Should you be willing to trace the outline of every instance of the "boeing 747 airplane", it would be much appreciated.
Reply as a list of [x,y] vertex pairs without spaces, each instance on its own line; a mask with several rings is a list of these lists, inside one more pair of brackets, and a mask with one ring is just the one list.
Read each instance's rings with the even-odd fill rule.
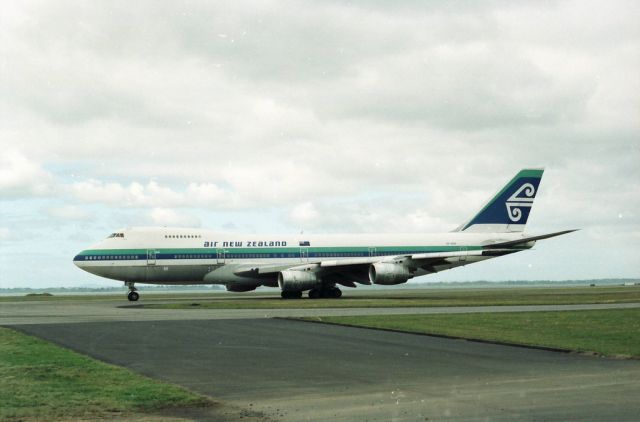
[[404,283],[413,278],[529,249],[538,241],[574,231],[568,230],[533,236],[523,234],[543,173],[543,169],[523,169],[474,216],[452,232],[441,234],[416,234],[261,235],[224,234],[202,229],[168,228],[131,228],[118,230],[92,247],[76,254],[74,264],[84,270],[103,277],[124,281],[129,288],[128,299],[135,302],[140,298],[134,283],[163,284],[220,284],[235,292],[251,291],[260,286],[280,287],[282,299],[301,298],[304,291],[308,291],[308,298],[339,298],[343,294],[338,286],[354,287],[358,284],[394,285]]

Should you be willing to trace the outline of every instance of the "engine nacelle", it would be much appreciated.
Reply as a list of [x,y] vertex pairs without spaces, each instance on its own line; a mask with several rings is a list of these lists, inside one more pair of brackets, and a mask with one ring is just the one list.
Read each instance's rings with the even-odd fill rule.
[[282,291],[299,291],[308,290],[317,287],[321,284],[315,273],[306,271],[287,270],[279,272],[278,276],[278,285]]
[[413,277],[413,275],[406,266],[400,264],[388,263],[376,263],[369,266],[369,279],[371,283],[383,285],[392,285],[404,283],[409,279]]

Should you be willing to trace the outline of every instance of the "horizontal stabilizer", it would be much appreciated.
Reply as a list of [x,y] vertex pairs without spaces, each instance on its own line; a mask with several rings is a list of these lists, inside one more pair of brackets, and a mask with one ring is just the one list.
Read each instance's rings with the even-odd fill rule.
[[525,244],[529,242],[534,241],[551,238],[573,232],[574,232],[580,229],[573,229],[536,236],[528,237],[512,241],[501,242],[483,246],[488,249],[495,248],[501,248],[513,246],[516,246],[520,244]]

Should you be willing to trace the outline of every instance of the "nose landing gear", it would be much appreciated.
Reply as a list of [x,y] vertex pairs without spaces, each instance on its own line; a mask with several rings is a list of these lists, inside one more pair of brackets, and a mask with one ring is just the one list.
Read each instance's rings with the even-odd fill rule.
[[138,295],[137,290],[133,282],[125,282],[125,285],[129,288],[129,292],[127,296],[128,300],[133,302],[138,301],[139,297],[139,293]]

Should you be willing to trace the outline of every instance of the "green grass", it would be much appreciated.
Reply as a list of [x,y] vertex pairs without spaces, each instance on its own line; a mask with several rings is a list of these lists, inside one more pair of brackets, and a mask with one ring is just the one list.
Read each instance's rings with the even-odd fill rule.
[[[120,293],[98,294],[87,293],[85,294],[73,294],[55,293],[51,295],[37,294],[32,294],[4,296],[0,296],[0,303],[5,302],[35,302],[44,301],[48,302],[67,301],[81,301],[85,302],[92,301],[115,301],[126,302],[128,290],[124,290]],[[222,298],[229,293],[183,292],[176,293],[172,292],[168,293],[149,291],[145,291],[144,287],[140,287],[141,296],[143,295],[145,299],[164,300],[168,300],[173,299],[177,300],[189,298],[199,298],[208,299],[218,297]]]
[[200,298],[169,303],[145,304],[145,308],[166,309],[254,309],[309,308],[350,308],[354,307],[371,308],[398,307],[468,306],[509,305],[572,304],[640,302],[640,286],[619,287],[614,287],[510,288],[476,289],[455,289],[447,290],[439,289],[391,290],[379,291],[353,292],[348,289],[343,289],[344,294],[341,299],[322,299],[282,300],[276,296],[272,298],[256,297],[249,295],[245,298],[226,298],[222,295],[211,298]]
[[0,328],[0,421],[42,420],[78,418],[91,419],[129,413],[149,412],[169,408],[203,406],[211,403],[208,399],[176,386],[147,378],[133,373],[123,368],[103,363],[36,338],[5,328]]
[[544,346],[586,352],[591,352],[608,356],[640,357],[640,309],[608,310],[506,313],[485,313],[434,315],[400,315],[306,318],[310,320],[366,327],[468,338],[528,345]]
[[82,295],[74,295],[54,294],[50,296],[41,294],[27,294],[19,296],[0,296],[0,302],[14,302],[47,301],[67,301],[80,300],[84,301],[107,300],[121,300],[126,297],[126,291],[123,291],[122,294],[114,295],[116,294],[94,295],[90,294]]

